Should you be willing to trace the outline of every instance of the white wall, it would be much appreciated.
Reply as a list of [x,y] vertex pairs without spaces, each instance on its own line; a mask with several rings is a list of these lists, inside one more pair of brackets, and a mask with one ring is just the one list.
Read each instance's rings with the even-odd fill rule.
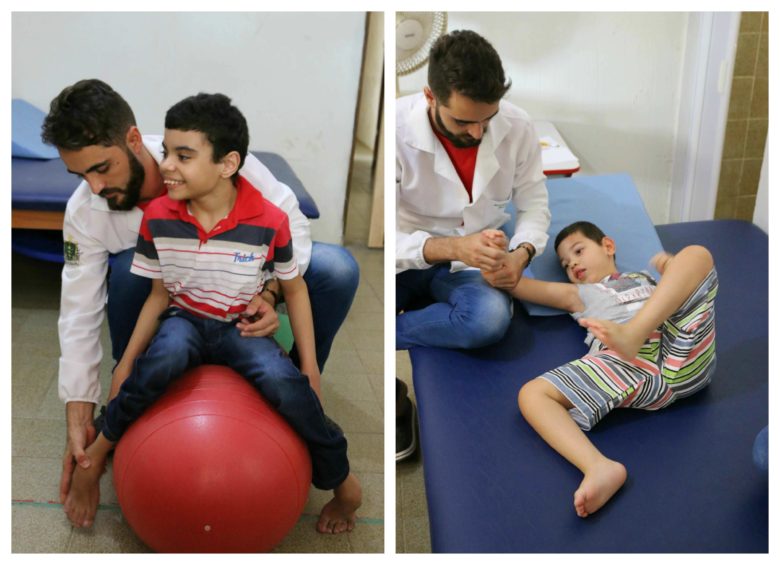
[[341,243],[344,205],[352,141],[364,35],[365,13],[16,13],[12,16],[12,94],[47,110],[50,102],[63,87],[83,78],[100,78],[110,84],[128,100],[144,133],[162,133],[165,110],[180,99],[198,92],[222,92],[231,97],[250,123],[250,149],[277,152],[287,159],[318,204],[322,217],[311,224],[314,240]]
[[768,234],[769,224],[769,209],[768,186],[768,158],[769,154],[767,141],[765,145],[764,156],[760,173],[760,177],[754,212],[753,222]]
[[[668,222],[673,154],[688,14],[678,13],[452,13],[448,15],[448,30],[471,29],[487,38],[497,50],[513,83],[507,99],[528,111],[533,118],[552,121],[581,162],[581,174],[631,173],[654,223]],[[416,72],[399,79],[401,93],[418,92],[426,82],[427,65]]]

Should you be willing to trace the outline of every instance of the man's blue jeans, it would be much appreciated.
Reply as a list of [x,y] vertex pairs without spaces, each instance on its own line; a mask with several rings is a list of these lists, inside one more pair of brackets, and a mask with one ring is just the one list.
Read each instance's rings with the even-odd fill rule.
[[235,324],[195,316],[179,308],[171,307],[162,315],[159,329],[145,353],[137,359],[131,374],[122,385],[118,394],[108,405],[102,433],[111,441],[117,441],[131,424],[167,390],[170,384],[192,367],[203,364],[218,364],[230,367],[249,381],[306,442],[312,459],[312,482],[317,488],[329,490],[341,484],[348,475],[347,442],[340,428],[325,415],[319,401],[306,376],[301,374],[272,338],[241,337]]
[[[316,352],[319,369],[323,370],[336,334],[343,323],[352,304],[359,282],[359,269],[358,264],[347,249],[336,245],[313,242],[311,261],[303,278],[307,285],[312,309]],[[108,321],[112,344],[113,359],[118,362],[121,358],[128,343],[141,309],[151,289],[151,280],[131,273],[130,267],[134,253],[134,247],[112,256],[108,290]],[[291,356],[294,362],[299,365],[297,352],[294,347]]]
[[[481,347],[494,343],[501,339],[507,331],[511,318],[511,297],[505,292],[494,288],[485,282],[479,271],[467,270],[451,273],[449,263],[422,270],[408,270],[396,275],[396,331],[396,349],[402,350],[417,346],[467,349]],[[421,302],[428,304],[420,309],[415,309]]]

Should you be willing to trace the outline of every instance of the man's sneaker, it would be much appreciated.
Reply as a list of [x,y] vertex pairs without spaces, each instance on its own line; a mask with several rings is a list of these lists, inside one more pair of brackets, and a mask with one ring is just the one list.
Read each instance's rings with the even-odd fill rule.
[[406,417],[397,419],[396,424],[396,462],[400,462],[408,459],[414,456],[417,450],[418,445],[417,430],[416,411],[414,405],[410,402],[410,408],[407,413]]
[[410,458],[416,453],[418,444],[417,433],[417,420],[415,407],[407,395],[407,386],[401,381],[396,378],[396,463]]

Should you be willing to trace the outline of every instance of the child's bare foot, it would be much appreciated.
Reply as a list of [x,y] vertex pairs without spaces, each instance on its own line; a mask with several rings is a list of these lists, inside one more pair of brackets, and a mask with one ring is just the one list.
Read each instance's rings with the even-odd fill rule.
[[619,324],[608,320],[604,320],[589,318],[581,318],[578,323],[587,329],[600,341],[610,349],[616,352],[622,358],[629,361],[633,360],[637,355],[646,340],[648,336],[634,330],[630,323]]
[[99,501],[99,480],[105,469],[108,455],[115,444],[107,440],[102,433],[99,433],[94,442],[87,447],[85,452],[92,464],[86,469],[77,465],[72,475],[71,484],[64,505],[65,512],[70,522],[76,527],[91,527],[94,521]]
[[93,463],[87,470],[77,465],[72,476],[71,485],[64,504],[64,510],[68,519],[74,527],[87,528],[93,525],[99,501],[99,480],[105,468],[105,461]]
[[626,481],[627,473],[625,468],[621,463],[606,459],[586,474],[578,489],[574,494],[574,504],[577,515],[583,518],[592,514],[602,507],[622,486]]
[[331,533],[335,534],[352,531],[355,526],[357,508],[362,504],[362,490],[358,480],[351,472],[343,483],[334,489],[334,498],[323,507],[317,525],[317,531],[321,533]]

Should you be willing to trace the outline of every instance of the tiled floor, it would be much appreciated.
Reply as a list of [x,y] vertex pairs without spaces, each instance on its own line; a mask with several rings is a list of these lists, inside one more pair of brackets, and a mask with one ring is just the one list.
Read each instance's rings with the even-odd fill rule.
[[[12,552],[17,553],[40,553],[146,552],[150,551],[134,534],[123,519],[112,484],[110,468],[101,482],[101,501],[95,525],[88,531],[71,529],[58,502],[58,486],[65,435],[64,407],[57,395],[57,375],[59,351],[57,332],[60,284],[60,266],[12,255]],[[326,536],[315,533],[314,525],[320,508],[330,498],[330,493],[312,489],[302,517],[276,551],[281,552],[383,552],[384,548],[383,305],[383,251],[367,249],[361,228],[350,225],[345,243],[360,264],[361,282],[350,314],[335,341],[322,381],[323,403],[328,414],[342,426],[349,441],[351,466],[363,484],[364,498],[356,529],[348,535]],[[102,367],[103,388],[108,390],[110,363],[106,358]],[[104,351],[110,351],[107,331],[104,327],[103,336]],[[357,166],[354,174],[366,176],[365,167]],[[356,186],[353,195],[369,190]],[[363,206],[359,197],[351,206]],[[367,217],[367,213],[355,213],[354,217]]]

